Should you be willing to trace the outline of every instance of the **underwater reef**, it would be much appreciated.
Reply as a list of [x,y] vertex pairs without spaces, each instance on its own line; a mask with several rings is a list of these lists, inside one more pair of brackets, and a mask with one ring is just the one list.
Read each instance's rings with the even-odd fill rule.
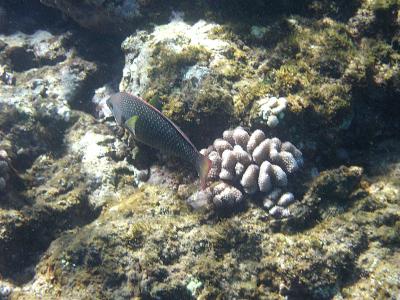
[[[395,0],[211,1],[16,0],[0,2],[0,299],[368,299],[397,299],[400,294],[400,39],[400,4]],[[146,99],[171,119],[212,162],[207,189],[199,190],[197,174],[189,164],[139,143],[126,130],[117,126],[105,102],[116,91],[125,91]]]

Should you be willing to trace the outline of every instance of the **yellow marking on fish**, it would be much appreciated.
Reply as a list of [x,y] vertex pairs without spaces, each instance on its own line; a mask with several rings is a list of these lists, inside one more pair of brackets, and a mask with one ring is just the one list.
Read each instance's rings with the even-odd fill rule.
[[133,116],[125,122],[125,126],[132,132],[134,136],[136,136],[135,127],[136,127],[136,123],[139,118],[137,115],[135,115]]

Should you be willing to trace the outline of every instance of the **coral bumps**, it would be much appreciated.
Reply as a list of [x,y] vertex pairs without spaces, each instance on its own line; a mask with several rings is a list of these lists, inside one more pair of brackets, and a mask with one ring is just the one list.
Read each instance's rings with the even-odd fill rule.
[[302,153],[291,142],[282,142],[277,138],[266,138],[262,130],[256,130],[250,135],[243,127],[238,127],[233,130],[226,130],[223,134],[223,138],[216,139],[211,147],[201,150],[202,154],[207,155],[212,162],[212,167],[209,174],[209,180],[220,180],[224,181],[210,188],[209,195],[212,199],[213,204],[218,208],[222,208],[232,207],[239,203],[242,203],[243,197],[242,191],[246,194],[250,195],[260,192],[264,194],[264,206],[268,209],[271,216],[279,218],[290,216],[290,211],[286,208],[295,201],[293,194],[283,192],[288,183],[288,176],[296,172],[303,164],[303,160]]

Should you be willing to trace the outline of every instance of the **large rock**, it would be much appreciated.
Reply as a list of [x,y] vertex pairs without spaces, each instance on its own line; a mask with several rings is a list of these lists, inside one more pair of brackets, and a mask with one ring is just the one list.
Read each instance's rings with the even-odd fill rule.
[[[97,74],[97,65],[78,56],[70,41],[71,35],[67,33],[59,35],[53,35],[46,31],[38,31],[30,35],[19,32],[9,35],[0,35],[0,39],[4,44],[0,56],[0,62],[3,73],[3,82],[0,86],[0,103],[3,113],[7,110],[14,111],[14,115],[2,114],[1,119],[3,123],[2,129],[6,141],[9,135],[13,133],[12,142],[17,149],[12,149],[16,152],[24,149],[18,149],[18,135],[14,128],[18,125],[25,131],[30,131],[29,124],[36,128],[39,124],[43,125],[42,135],[47,131],[51,132],[52,138],[71,121],[71,107],[76,105],[82,95],[86,93],[85,89],[89,86]],[[32,132],[31,139],[35,139],[39,132]],[[43,124],[41,122],[52,124],[57,128]],[[25,139],[22,144],[29,144],[29,140]],[[7,143],[3,140],[1,144],[5,147]],[[13,120],[9,119],[13,116]]]
[[[81,113],[74,112],[74,118],[78,119],[73,126],[66,130],[63,144],[64,150],[61,157],[55,157],[48,152],[39,156],[33,163],[32,167],[22,176],[28,181],[26,190],[16,193],[14,188],[6,195],[1,195],[0,202],[0,246],[0,273],[5,276],[13,278],[36,260],[38,255],[45,249],[53,238],[61,231],[88,223],[98,216],[101,209],[105,204],[119,195],[123,195],[126,188],[131,192],[134,187],[138,185],[141,172],[128,163],[126,159],[129,155],[128,148],[118,140],[107,125],[98,123],[91,117]],[[13,253],[13,257],[8,257],[9,250]],[[22,244],[29,244],[29,247],[23,247]],[[118,188],[118,193],[113,192]]]
[[19,276],[22,281],[30,279],[31,274],[28,269],[59,232],[90,222],[97,216],[101,208],[114,194],[116,187],[122,189],[125,185],[135,187],[138,183],[136,170],[128,162],[129,150],[106,124],[97,122],[93,117],[73,109],[89,99],[83,99],[87,93],[86,89],[96,81],[97,65],[82,58],[72,46],[69,33],[54,35],[45,31],[38,31],[30,35],[19,32],[11,35],[0,35],[2,46],[0,53],[0,62],[3,75],[0,87],[0,216],[0,272],[3,277],[15,278]]
[[[143,97],[148,100],[155,98],[163,102],[163,112],[184,129],[195,143],[204,143],[204,139],[210,139],[229,127],[229,123],[239,116],[246,115],[245,107],[253,99],[265,93],[260,86],[261,80],[251,62],[254,58],[246,46],[240,46],[229,37],[223,26],[203,21],[199,21],[193,25],[187,24],[178,18],[165,25],[157,26],[152,31],[140,31],[124,40],[122,48],[125,53],[125,65],[120,85],[120,89]],[[250,97],[246,91],[251,87],[253,91]]]
[[154,0],[148,1],[127,0],[119,1],[91,0],[80,1],[60,0],[41,0],[41,3],[58,9],[82,26],[97,31],[115,33],[123,33],[129,30],[132,31],[139,22],[153,18],[157,15],[170,13],[170,8],[166,9],[165,1]]
[[0,144],[0,149],[5,150],[12,163],[18,170],[28,169],[37,156],[48,151],[57,149],[62,143],[64,129],[73,123],[71,107],[77,106],[82,97],[86,92],[86,88],[91,85],[98,71],[97,65],[80,57],[70,43],[71,35],[68,33],[57,35],[44,31],[38,31],[30,35],[19,32],[9,35],[0,35],[0,39],[3,44],[0,53],[1,82],[0,87],[0,130],[2,137]]
[[289,229],[296,231],[312,225],[320,220],[338,213],[346,209],[358,195],[351,195],[360,183],[361,177],[363,172],[362,168],[356,166],[348,167],[341,166],[340,168],[325,171],[315,178],[312,184],[301,201],[294,204],[291,209],[293,216],[285,225],[289,225]]
[[75,51],[67,46],[70,38],[68,33],[57,36],[45,31],[38,31],[31,35],[18,32],[11,35],[0,35],[0,39],[6,44],[0,55],[0,63],[5,65],[8,71],[14,75],[14,83],[4,84],[0,86],[2,96],[0,102],[5,105],[12,105],[17,108],[18,112],[34,118],[58,120],[68,122],[70,117],[70,107],[77,99],[97,70],[96,65],[77,56]]

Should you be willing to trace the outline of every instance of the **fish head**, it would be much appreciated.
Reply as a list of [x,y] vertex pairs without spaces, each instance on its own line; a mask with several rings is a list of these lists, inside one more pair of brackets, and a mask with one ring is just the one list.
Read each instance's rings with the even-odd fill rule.
[[108,107],[111,111],[118,125],[121,126],[123,125],[124,121],[123,115],[121,107],[121,98],[119,94],[120,93],[118,93],[113,95],[108,99],[107,98],[106,103]]

